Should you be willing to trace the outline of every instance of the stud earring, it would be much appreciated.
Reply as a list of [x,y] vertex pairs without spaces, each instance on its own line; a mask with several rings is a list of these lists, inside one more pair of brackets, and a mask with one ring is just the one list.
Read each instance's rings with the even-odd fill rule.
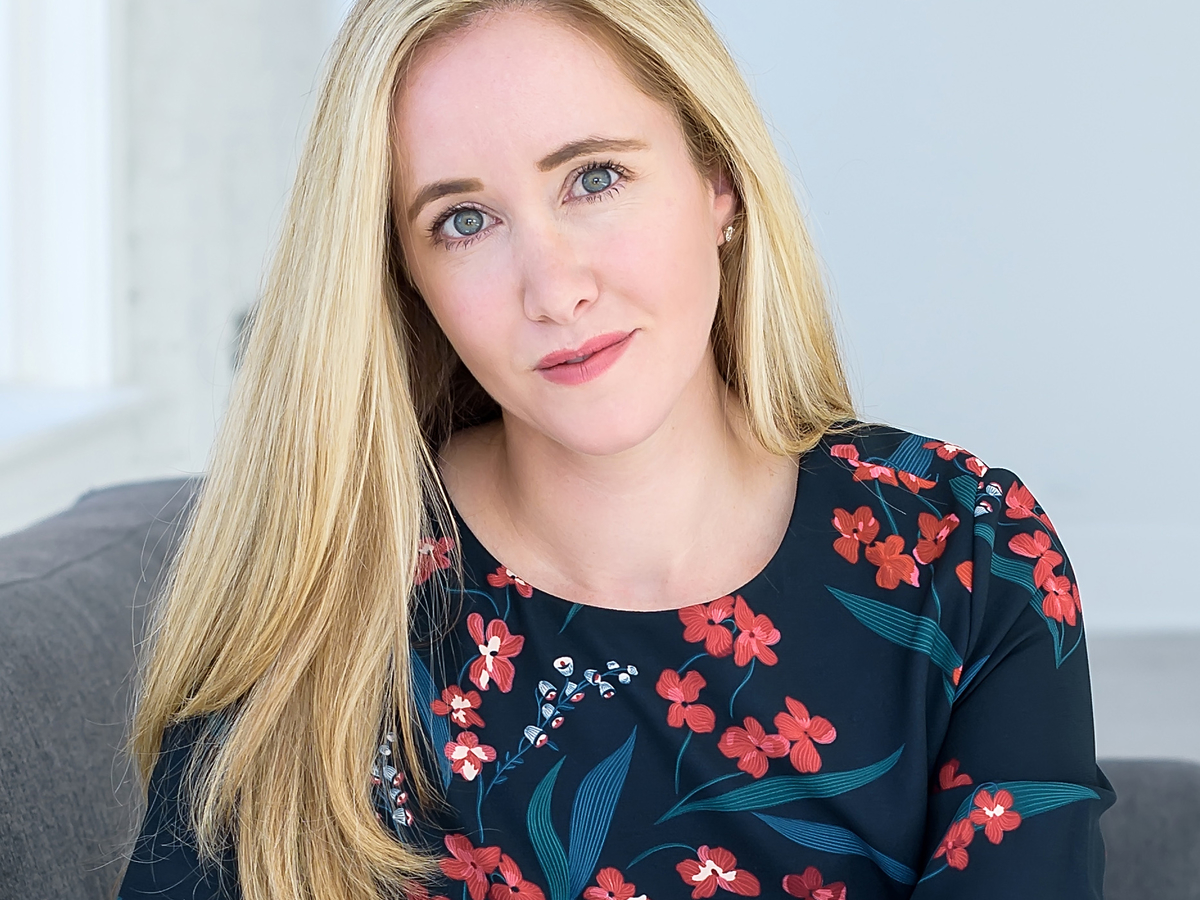
[[734,228],[732,224],[726,226],[723,233],[724,243],[729,243],[732,239]]

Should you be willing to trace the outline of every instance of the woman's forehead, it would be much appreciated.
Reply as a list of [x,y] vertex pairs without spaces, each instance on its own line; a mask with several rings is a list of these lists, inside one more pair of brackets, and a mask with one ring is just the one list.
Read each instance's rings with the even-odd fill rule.
[[510,155],[529,159],[531,165],[568,142],[596,136],[645,140],[670,117],[658,104],[640,92],[605,48],[579,31],[544,13],[523,10],[493,13],[478,22],[436,40],[417,55],[398,89],[395,104],[396,137],[406,182],[472,174],[461,167],[477,164],[481,156]]

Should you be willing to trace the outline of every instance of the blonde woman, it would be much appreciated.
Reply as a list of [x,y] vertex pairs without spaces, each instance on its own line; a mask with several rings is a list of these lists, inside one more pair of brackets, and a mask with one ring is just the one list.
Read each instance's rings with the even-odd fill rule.
[[148,812],[120,893],[124,900],[448,898],[703,898],[717,894],[822,898],[1100,897],[1104,856],[1097,821],[1113,794],[1095,762],[1086,655],[1075,580],[1051,522],[1021,481],[949,443],[854,421],[812,249],[783,167],[740,74],[694,0],[360,0],[338,37],[271,276],[251,331],[236,393],[148,642],[132,744],[148,783]]

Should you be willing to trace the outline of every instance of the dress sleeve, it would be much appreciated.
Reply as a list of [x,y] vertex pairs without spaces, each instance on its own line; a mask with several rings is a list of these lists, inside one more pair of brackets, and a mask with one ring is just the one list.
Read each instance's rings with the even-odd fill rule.
[[983,474],[975,494],[973,559],[958,562],[956,574],[971,594],[969,637],[946,735],[936,759],[927,814],[925,867],[912,900],[1029,897],[1102,898],[1105,851],[1099,827],[1100,814],[1116,799],[1111,785],[1096,763],[1091,695],[1081,608],[1074,575],[1055,529],[1030,492],[1011,473],[992,469]]
[[162,751],[149,783],[147,811],[118,895],[118,900],[235,900],[240,897],[232,851],[218,863],[200,860],[195,839],[188,819],[184,778],[198,740],[204,729],[198,719],[173,726],[164,735]]

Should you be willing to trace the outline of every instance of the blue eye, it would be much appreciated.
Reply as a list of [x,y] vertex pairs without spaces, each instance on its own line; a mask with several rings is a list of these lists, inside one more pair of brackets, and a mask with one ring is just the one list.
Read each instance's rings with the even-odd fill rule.
[[584,173],[581,179],[582,187],[589,193],[597,193],[610,187],[613,182],[612,170],[605,168],[597,168]]
[[484,224],[484,217],[481,211],[473,209],[463,209],[454,214],[451,221],[455,230],[462,236],[470,236],[480,231]]

